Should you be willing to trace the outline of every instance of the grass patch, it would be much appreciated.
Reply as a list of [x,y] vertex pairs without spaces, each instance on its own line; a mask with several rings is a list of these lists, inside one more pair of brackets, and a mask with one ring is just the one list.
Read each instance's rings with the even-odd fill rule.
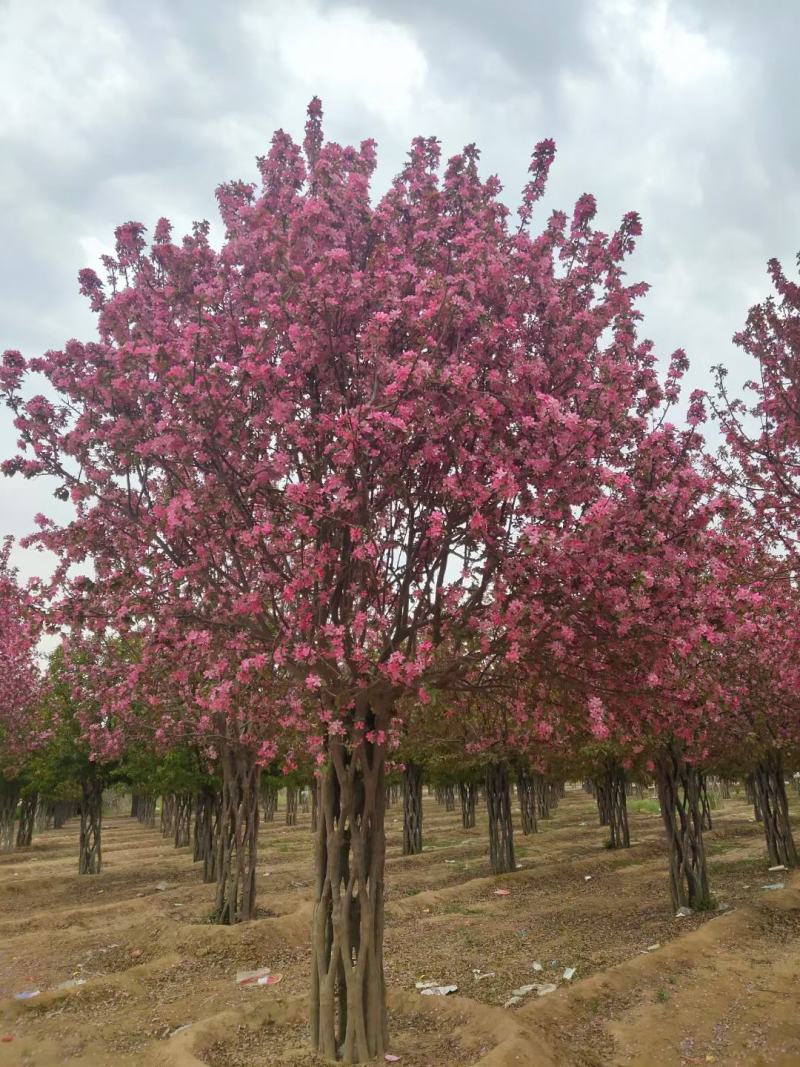
[[654,799],[645,798],[638,800],[628,800],[627,805],[629,809],[638,814],[645,814],[656,815],[660,814],[660,806],[658,801]]

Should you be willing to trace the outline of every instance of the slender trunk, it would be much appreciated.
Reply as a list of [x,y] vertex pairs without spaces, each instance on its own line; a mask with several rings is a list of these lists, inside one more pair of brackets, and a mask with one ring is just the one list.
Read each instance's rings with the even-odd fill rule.
[[551,817],[550,796],[550,791],[546,780],[543,775],[535,774],[533,776],[536,797],[537,817],[540,819],[547,819]]
[[131,796],[131,805],[130,818],[138,818],[139,812],[139,806],[142,799],[139,794],[133,792]]
[[287,827],[296,825],[297,815],[297,789],[293,786],[287,786],[286,791],[286,814],[285,819]]
[[403,836],[402,855],[414,855],[422,852],[422,819],[423,815],[422,800],[422,768],[418,765],[409,761],[406,765],[403,778]]
[[218,850],[218,834],[221,799],[214,787],[204,787],[197,795],[195,806],[194,846],[193,851],[194,862],[203,862],[203,882],[208,883],[215,882]]
[[789,869],[798,866],[798,852],[794,841],[790,819],[784,778],[782,754],[778,749],[770,749],[756,767],[754,778],[756,791],[762,816],[768,853],[772,865],[783,865]]
[[188,793],[181,793],[175,795],[174,824],[174,843],[176,848],[188,847],[190,842],[192,809],[192,795]]
[[476,823],[476,809],[477,787],[474,783],[460,783],[459,788],[461,804],[462,824],[462,829],[470,829],[475,827]]
[[708,794],[707,779],[706,775],[702,773],[698,775],[699,781],[701,807],[702,829],[710,831],[713,829],[710,799]]
[[101,844],[102,802],[102,784],[95,779],[82,782],[82,790],[79,856],[79,874],[87,874],[91,875],[100,873],[102,865]]
[[598,810],[599,824],[602,827],[609,825],[609,798],[607,794],[605,778],[598,778],[595,782],[595,786],[594,793]]
[[538,825],[536,811],[536,802],[534,780],[530,773],[523,767],[519,767],[517,771],[517,787],[520,806],[522,831],[525,835],[538,832]]
[[29,847],[32,842],[35,820],[37,805],[37,794],[33,793],[23,796],[20,808],[19,822],[16,843],[17,848],[25,847]]
[[218,923],[230,925],[254,918],[256,906],[256,874],[259,813],[258,798],[258,770],[254,753],[238,744],[225,744],[222,752],[223,788],[217,856],[217,889],[214,915]]
[[271,783],[262,786],[261,797],[264,819],[265,822],[272,822],[277,808],[278,791],[276,786]]
[[720,792],[722,799],[730,799],[730,783],[728,779],[722,778],[720,781]]
[[303,787],[300,792],[300,803],[302,814],[308,814],[310,810],[310,799],[309,792],[306,787]]
[[486,792],[489,827],[490,862],[493,873],[497,874],[514,871],[516,867],[513,840],[513,823],[511,809],[508,767],[504,762],[488,764],[486,776]]
[[171,837],[175,834],[175,829],[177,802],[177,798],[175,794],[169,794],[162,797],[162,805],[160,825],[162,836],[167,837]]
[[455,787],[451,784],[444,787],[444,794],[445,810],[451,812],[455,810]]
[[606,824],[609,828],[609,847],[613,849],[630,847],[630,838],[628,820],[624,769],[618,761],[611,756],[606,763],[602,785],[606,816]]
[[697,909],[707,909],[711,903],[702,828],[702,816],[698,773],[695,767],[687,762],[679,746],[673,742],[660,751],[657,765],[659,796],[668,845],[670,886],[673,905],[676,909],[685,906]]
[[319,790],[319,784],[316,776],[312,781],[310,786],[311,796],[311,818],[310,829],[312,833],[316,833],[318,826]]
[[20,793],[20,785],[16,782],[5,781],[0,783],[0,852],[12,851],[14,844],[14,829],[17,805]]
[[[361,739],[353,747],[337,736],[328,738],[328,760],[321,777],[319,823],[315,844],[316,875],[312,936],[311,1036],[313,1048],[329,1059],[349,1064],[384,1058],[387,1042],[386,996],[383,963],[385,835],[385,747]],[[383,731],[388,723],[388,713],[377,717],[367,708],[366,730]]]

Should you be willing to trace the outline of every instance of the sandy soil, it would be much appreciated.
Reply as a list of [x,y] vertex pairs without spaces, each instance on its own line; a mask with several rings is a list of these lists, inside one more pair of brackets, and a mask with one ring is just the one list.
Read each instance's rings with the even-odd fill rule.
[[[503,878],[489,875],[484,824],[464,832],[458,812],[448,813],[425,797],[425,852],[417,858],[400,857],[401,811],[389,810],[386,966],[390,997],[391,1048],[403,1067],[481,1067],[729,1064],[734,1065],[800,1065],[800,875],[788,876],[780,892],[760,888],[784,877],[768,873],[761,832],[742,798],[725,802],[707,839],[714,892],[726,911],[677,920],[669,909],[659,815],[632,811],[632,849],[616,853],[605,849],[592,800],[572,790],[538,835],[517,838],[519,871]],[[0,1066],[139,1067],[314,1067],[306,1042],[311,883],[308,815],[292,829],[277,821],[261,827],[261,919],[233,929],[208,924],[213,888],[202,884],[189,855],[127,817],[109,817],[104,826],[104,872],[95,878],[77,876],[77,823],[39,836],[31,849],[0,858]],[[239,989],[234,973],[264,965],[283,976],[277,986]],[[504,1007],[514,988],[544,980],[558,985],[557,992]],[[421,997],[413,985],[424,978],[455,982],[460,992],[448,998]],[[23,1002],[13,994],[36,988],[40,995]],[[571,982],[562,977],[566,967],[577,969]],[[57,989],[72,978],[84,984]]]

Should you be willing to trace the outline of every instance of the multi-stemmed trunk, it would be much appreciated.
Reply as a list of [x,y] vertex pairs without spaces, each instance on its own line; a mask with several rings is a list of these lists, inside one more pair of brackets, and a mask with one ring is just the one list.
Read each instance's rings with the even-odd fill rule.
[[277,808],[278,792],[277,787],[272,783],[262,784],[261,791],[261,798],[263,809],[264,822],[272,822]]
[[196,796],[193,853],[194,862],[203,862],[203,882],[208,883],[216,882],[216,875],[221,799],[219,793],[211,786],[203,788]]
[[259,771],[254,753],[243,745],[234,742],[224,744],[222,754],[223,786],[216,862],[217,888],[214,916],[219,923],[229,925],[254,918],[256,906],[256,874],[259,813],[258,779]]
[[312,979],[310,1029],[313,1048],[329,1059],[350,1064],[384,1057],[387,1043],[386,996],[383,963],[385,835],[385,746],[364,739],[364,734],[385,732],[389,723],[388,711],[376,715],[369,707],[360,719],[365,731],[353,731],[350,740],[335,735],[328,738],[328,758],[320,780],[319,826],[315,841],[315,899],[312,926]]
[[496,874],[505,873],[516,870],[513,837],[513,827],[508,768],[506,762],[491,762],[487,767],[486,778],[486,794],[489,828],[489,846],[491,870]]
[[477,787],[475,783],[465,783],[463,782],[459,784],[459,789],[461,805],[462,825],[462,829],[471,829],[475,827],[476,823],[476,811]]
[[668,846],[670,888],[673,904],[676,909],[685,906],[697,909],[707,909],[711,903],[703,835],[699,775],[697,768],[687,762],[681,749],[675,741],[661,748],[657,762],[659,797]]
[[536,802],[534,780],[529,771],[523,767],[517,767],[517,788],[520,807],[522,832],[526,835],[538,832],[538,826],[536,810]]
[[595,780],[594,786],[594,794],[598,811],[599,825],[604,827],[609,825],[609,800],[606,789],[605,779],[601,777]]
[[0,779],[0,851],[4,852],[13,850],[14,844],[14,830],[17,805],[20,793],[20,786],[18,782]]
[[175,795],[174,830],[174,844],[176,848],[188,847],[191,839],[191,823],[193,799],[191,793],[180,793]]
[[291,785],[286,787],[286,812],[285,819],[287,827],[296,825],[297,817],[297,788]]
[[319,790],[319,784],[316,776],[310,784],[311,802],[311,812],[310,829],[312,833],[316,833],[318,826]]
[[702,773],[699,776],[699,781],[701,808],[702,825],[704,830],[712,831],[713,827],[711,812],[711,805],[708,791],[707,776]]
[[139,795],[137,800],[136,809],[136,817],[139,823],[149,828],[155,828],[156,800],[155,795]]
[[447,812],[451,812],[455,810],[455,789],[454,785],[450,784],[444,787],[444,799],[445,809]]
[[82,783],[82,796],[80,812],[79,874],[99,874],[102,866],[101,839],[102,815],[102,783],[96,779],[90,779]]
[[[627,810],[625,775],[624,769],[617,759],[609,757],[605,764],[601,785],[605,815],[605,821],[600,823],[609,827],[609,847],[613,849],[630,847],[630,837]],[[598,789],[598,798],[601,790]]]
[[173,793],[162,796],[162,803],[160,821],[160,829],[163,837],[171,837],[174,835],[176,810],[176,797]]
[[754,777],[754,785],[758,803],[761,813],[769,858],[772,865],[782,865],[791,869],[798,865],[798,852],[793,838],[784,779],[782,753],[777,749],[769,749],[756,767]]
[[23,796],[20,806],[19,820],[16,841],[17,848],[30,846],[32,842],[37,806],[37,795],[34,791]]
[[538,819],[547,819],[551,817],[551,792],[548,784],[543,775],[535,774],[531,777],[533,777],[536,800],[536,812]]
[[423,816],[422,797],[422,767],[410,761],[406,763],[403,779],[403,836],[402,855],[414,855],[422,852],[422,820]]
[[762,822],[762,814],[759,790],[756,787],[754,775],[748,775],[745,779],[745,794],[748,801],[753,805],[754,819],[758,822]]

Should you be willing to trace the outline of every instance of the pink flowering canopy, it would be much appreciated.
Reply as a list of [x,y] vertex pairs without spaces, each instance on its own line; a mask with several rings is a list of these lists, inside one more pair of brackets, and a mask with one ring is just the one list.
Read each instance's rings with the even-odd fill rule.
[[12,773],[22,765],[38,739],[36,710],[40,691],[40,676],[36,660],[37,629],[32,604],[26,592],[20,587],[16,573],[9,563],[11,539],[7,538],[0,545],[0,771]]
[[[637,619],[658,616],[670,635],[680,623],[677,605],[694,577],[703,485],[692,464],[695,446],[658,421],[676,394],[686,358],[678,352],[662,387],[650,343],[638,339],[636,302],[647,286],[626,283],[623,266],[641,226],[632,212],[610,236],[594,229],[595,200],[581,196],[571,217],[556,211],[537,234],[531,222],[556,150],[549,140],[536,147],[517,219],[502,204],[497,178],[480,179],[474,145],[442,164],[436,139],[414,140],[406,165],[377,203],[369,196],[376,146],[344,147],[323,139],[319,101],[312,101],[302,147],[280,130],[259,165],[260,183],[228,182],[216,192],[227,236],[216,251],[204,223],[178,243],[165,219],[158,221],[149,246],[141,223],[120,226],[104,279],[82,270],[80,284],[98,317],[98,337],[28,361],[17,352],[5,352],[0,380],[20,434],[20,453],[3,465],[7,473],[54,476],[75,517],[62,527],[42,516],[35,539],[62,560],[52,588],[54,622],[135,636],[141,657],[108,690],[120,731],[145,701],[160,737],[233,733],[272,759],[276,735],[289,733],[320,757],[325,732],[368,728],[358,708],[365,699],[383,711],[368,740],[394,743],[403,693],[425,704],[432,689],[498,677],[487,665],[560,662],[574,644],[584,671],[604,643],[636,631]],[[22,397],[30,372],[44,373],[58,399]],[[598,735],[605,731],[598,695],[585,708]],[[693,397],[690,422],[702,420],[702,399]],[[659,521],[684,531],[658,538]],[[89,560],[93,577],[70,577]]]

